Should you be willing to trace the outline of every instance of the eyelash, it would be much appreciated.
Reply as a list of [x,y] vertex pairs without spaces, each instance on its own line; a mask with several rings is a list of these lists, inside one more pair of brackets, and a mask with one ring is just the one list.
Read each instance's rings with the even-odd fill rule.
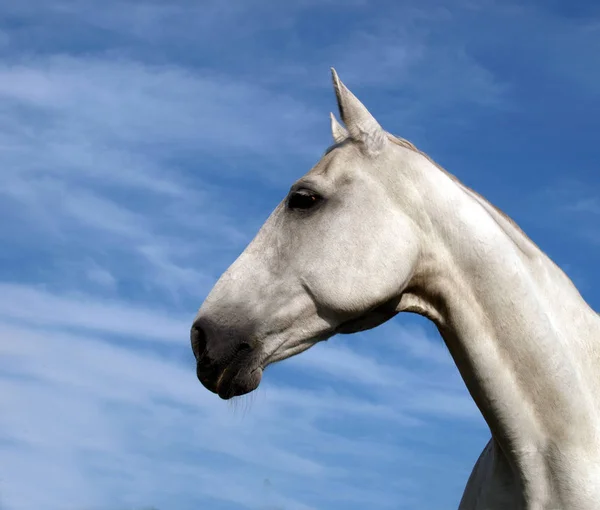
[[322,199],[322,197],[316,193],[310,190],[304,189],[293,191],[288,198],[287,207],[292,210],[307,210],[312,208],[319,203]]

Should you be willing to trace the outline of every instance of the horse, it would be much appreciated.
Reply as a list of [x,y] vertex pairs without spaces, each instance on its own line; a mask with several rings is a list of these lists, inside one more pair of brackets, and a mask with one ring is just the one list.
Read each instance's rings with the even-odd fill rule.
[[466,483],[458,510],[592,510],[600,507],[600,316],[589,306],[566,274],[505,214],[407,141],[388,133],[342,81],[332,67],[333,86],[343,126],[331,113],[332,144],[311,170],[295,183],[241,254],[218,279],[193,320],[190,336],[199,379],[203,386],[226,400],[256,390],[267,365],[289,358],[336,334],[348,334],[374,328],[403,311],[422,315],[435,324],[491,434]]

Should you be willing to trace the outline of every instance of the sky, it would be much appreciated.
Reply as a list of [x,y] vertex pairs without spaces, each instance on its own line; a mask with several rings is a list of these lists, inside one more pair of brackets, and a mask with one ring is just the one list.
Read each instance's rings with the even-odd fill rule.
[[402,314],[373,331],[334,338],[267,370],[257,393],[226,403],[204,389],[196,379],[188,332],[197,310],[220,274],[234,261],[293,183],[313,166],[332,142],[328,114],[336,108],[329,70],[330,65],[389,132],[409,139],[457,177],[509,214],[570,276],[593,308],[600,310],[598,263],[600,255],[600,66],[600,6],[597,2],[461,0],[452,1],[276,0],[104,0],[21,0],[0,6],[0,362],[0,509],[5,510],[244,510],[352,510],[449,509],[457,506],[468,475],[490,435],[434,326],[418,316]]

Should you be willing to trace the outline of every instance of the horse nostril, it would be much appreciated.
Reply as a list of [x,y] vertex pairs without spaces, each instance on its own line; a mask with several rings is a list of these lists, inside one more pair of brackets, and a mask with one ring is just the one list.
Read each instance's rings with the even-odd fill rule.
[[245,353],[248,351],[252,350],[252,348],[249,343],[243,342],[238,346],[237,353],[240,354]]
[[206,339],[206,335],[204,331],[200,325],[196,321],[192,326],[190,335],[191,339],[192,349],[195,357],[198,362],[204,355],[206,351],[206,347],[207,343]]

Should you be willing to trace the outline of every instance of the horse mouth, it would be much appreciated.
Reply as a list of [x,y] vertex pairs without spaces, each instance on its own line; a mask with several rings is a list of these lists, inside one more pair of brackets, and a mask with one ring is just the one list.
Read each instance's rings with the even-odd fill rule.
[[262,369],[258,367],[251,369],[245,366],[237,367],[228,366],[223,372],[216,383],[215,392],[221,399],[226,400],[249,393],[258,388],[262,378]]
[[199,380],[205,388],[214,393],[224,400],[228,400],[234,397],[243,395],[254,391],[260,384],[262,377],[262,369],[255,361],[256,356],[251,352],[240,353],[226,363],[215,363],[205,358],[198,361],[196,371]]

